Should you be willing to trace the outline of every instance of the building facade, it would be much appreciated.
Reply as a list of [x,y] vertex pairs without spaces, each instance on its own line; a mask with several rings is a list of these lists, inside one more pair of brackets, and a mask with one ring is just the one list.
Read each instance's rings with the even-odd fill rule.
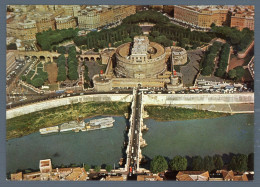
[[248,14],[244,13],[240,12],[242,13],[234,13],[231,17],[231,22],[230,27],[235,27],[239,30],[243,30],[245,28],[249,28],[250,30],[254,30],[254,14]]
[[36,35],[37,31],[36,22],[33,20],[29,20],[31,21],[26,21],[17,23],[15,22],[16,23],[7,24],[6,28],[7,30],[7,36],[10,37],[14,37],[23,40],[34,40],[36,39]]
[[94,10],[90,11],[84,11],[86,10],[82,11],[80,15],[78,17],[78,27],[81,29],[91,29],[89,30],[97,28],[100,26],[100,13],[98,11]]
[[8,74],[15,68],[16,64],[16,60],[14,52],[7,52],[6,55],[6,74]]
[[112,6],[92,7],[87,7],[84,9],[80,11],[78,18],[78,24],[79,28],[84,29],[96,29],[103,26],[120,21],[126,17],[135,13],[137,8],[133,5],[125,5],[121,6],[117,5],[116,6]]
[[52,16],[48,17],[47,15],[45,16],[44,16],[40,18],[38,18],[36,22],[37,30],[39,32],[48,31],[46,30],[52,29],[50,30],[55,30],[55,20]]
[[[182,80],[181,81],[182,76],[180,73],[178,74],[167,71],[166,56],[166,52],[165,48],[161,45],[154,42],[150,42],[146,36],[135,36],[133,42],[125,43],[118,47],[115,52],[115,59],[109,60],[105,74],[100,75],[96,75],[93,77],[94,89],[97,91],[109,91],[113,89],[124,88],[131,88],[136,87],[140,85],[144,87],[164,88],[166,85],[169,90],[177,90],[182,89],[183,85]],[[113,67],[112,63],[115,63],[115,68]]]
[[215,6],[211,7],[205,6],[182,6],[184,5],[176,6],[178,5],[174,6],[174,17],[175,19],[185,23],[197,26],[203,28],[210,28],[211,24],[213,23],[217,26],[228,25],[229,23],[229,12],[228,8],[220,6]]
[[61,17],[57,17],[55,18],[56,24],[56,29],[60,29],[59,30],[63,29],[76,28],[76,23],[75,19],[71,16],[59,16]]
[[[165,51],[164,47],[157,43],[153,42],[149,42],[148,37],[144,36],[135,36],[134,41],[132,49],[130,43],[124,44],[118,47],[116,54],[116,58],[117,64],[115,69],[117,77],[136,78],[154,78],[158,75],[164,73],[166,70],[165,55]],[[131,51],[131,54],[128,52]]]

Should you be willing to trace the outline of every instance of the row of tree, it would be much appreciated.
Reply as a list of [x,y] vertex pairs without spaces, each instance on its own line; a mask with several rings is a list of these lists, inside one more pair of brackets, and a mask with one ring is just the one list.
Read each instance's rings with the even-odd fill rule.
[[187,45],[195,45],[195,47],[198,47],[201,42],[207,43],[208,42],[213,38],[213,35],[208,33],[195,31],[191,31],[190,29],[186,29],[182,27],[175,25],[171,23],[163,24],[159,23],[152,27],[150,35],[154,35],[154,32],[152,31],[158,31],[160,36],[163,35],[165,35],[167,39],[171,40],[176,41],[178,42],[178,46],[183,47],[183,48]]
[[173,42],[173,41],[169,39],[164,35],[159,35],[161,34],[157,31],[152,31],[150,35],[148,36],[150,41],[154,42],[159,43],[165,47],[172,46]]
[[65,81],[67,77],[66,68],[66,59],[64,55],[65,54],[62,54],[58,57],[57,62],[58,70],[57,81]]
[[225,78],[226,76],[226,71],[228,64],[230,49],[230,45],[227,43],[226,43],[222,46],[221,51],[219,57],[218,68],[216,70],[215,74],[218,78],[219,77]]
[[73,46],[69,48],[67,61],[68,63],[68,78],[71,80],[77,80],[79,78],[78,71],[78,61],[76,56],[77,54],[76,55],[76,50],[75,46]]
[[203,59],[201,62],[201,70],[202,68],[201,74],[204,76],[208,76],[212,74],[214,70],[215,64],[215,59],[220,49],[222,44],[219,42],[214,42],[212,46],[210,46]]
[[70,28],[71,29],[53,30],[49,29],[51,30],[41,32],[36,34],[36,38],[37,42],[43,50],[48,50],[48,51],[52,50],[52,45],[56,45],[66,40],[74,38],[76,36],[77,36],[78,29],[74,29]]
[[89,72],[88,67],[84,62],[85,71],[84,69],[84,81],[85,79],[84,84],[84,88],[86,88],[90,87],[90,79],[88,75]]
[[56,51],[61,54],[65,54],[67,51],[66,52],[66,47],[64,46],[60,46],[56,47],[58,46],[53,46],[52,50],[53,48],[54,51],[58,50]]
[[57,80],[60,81],[64,81],[67,79],[67,74],[68,76],[68,77],[71,80],[76,80],[79,78],[78,71],[78,61],[76,55],[76,50],[75,46],[71,46],[68,51],[67,65],[68,71],[68,75],[66,69],[66,59],[64,55],[65,54],[61,54],[58,58],[57,60],[58,72]]
[[228,72],[228,76],[229,78],[234,80],[237,81],[241,80],[241,79],[245,74],[246,70],[242,67],[244,66],[238,66]]
[[240,51],[241,51],[247,48],[248,45],[253,41],[254,37],[254,32],[247,28],[245,28],[241,31],[240,31],[236,28],[231,28],[227,26],[223,26],[219,27],[215,26],[212,26],[212,32],[218,37],[225,39],[228,43],[232,45],[235,50]]
[[[109,172],[113,169],[111,165],[106,165],[105,168],[107,172]],[[84,164],[84,167],[85,171],[89,171],[91,168],[92,167],[87,164]],[[93,168],[95,172],[100,172],[101,168],[101,166],[94,166],[94,168]]]
[[116,45],[116,43],[120,42],[124,43],[127,42],[131,42],[134,36],[142,34],[141,29],[138,25],[124,24],[123,24],[111,29],[104,29],[99,32],[95,31],[93,31],[89,33],[85,36],[78,36],[74,38],[74,43],[78,46],[83,46],[83,45],[88,49],[94,49],[92,48],[98,49],[107,47],[112,46],[112,47]]
[[[164,157],[159,155],[153,158],[150,164],[150,171],[153,173],[157,173],[162,172],[170,168],[173,171],[183,171],[187,170],[188,165],[188,161],[186,157],[180,156],[175,156],[171,161],[170,159],[169,164],[167,161]],[[198,171],[207,171],[211,172],[215,170],[218,170],[223,169],[224,163],[222,157],[219,155],[214,155],[213,157],[211,156],[206,156],[203,158],[200,156],[195,156],[191,158],[191,170]],[[234,155],[229,163],[225,163],[228,165],[228,169],[230,170],[242,172],[249,170],[252,171],[254,170],[254,156],[252,152],[251,154],[247,155],[249,156],[242,154]]]

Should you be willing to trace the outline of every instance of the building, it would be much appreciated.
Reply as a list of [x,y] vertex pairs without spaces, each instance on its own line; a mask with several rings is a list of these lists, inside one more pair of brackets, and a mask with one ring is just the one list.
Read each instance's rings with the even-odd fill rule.
[[100,15],[98,11],[94,10],[90,11],[85,10],[83,11],[82,11],[78,17],[78,27],[81,29],[87,29],[89,30],[97,28],[100,26]]
[[153,42],[149,42],[148,37],[144,36],[135,36],[133,46],[131,49],[131,43],[127,43],[122,45],[118,47],[116,53],[116,57],[117,65],[115,69],[117,77],[136,78],[156,78],[156,76],[165,72],[166,71],[165,54],[165,50],[163,46],[157,43]]
[[41,174],[42,176],[41,172],[37,171],[39,172],[33,172],[25,174],[23,174],[23,180],[28,181],[38,181],[42,180]]
[[37,31],[36,22],[33,20],[26,20],[23,22],[17,22],[15,21],[9,24],[7,24],[6,28],[7,32],[7,36],[12,37],[14,37],[23,40],[34,40],[36,39],[36,35]]
[[230,171],[224,170],[219,170],[215,173],[221,173],[223,177],[223,180],[226,181],[248,181],[248,178],[246,174],[245,173],[241,174],[238,173],[231,170]]
[[77,167],[73,168],[60,168],[52,169],[51,160],[49,159],[45,159],[47,160],[40,160],[40,164],[39,165],[40,171],[23,174],[21,172],[13,174],[11,174],[11,180],[17,180],[36,181],[48,181],[46,180],[55,181],[85,181],[89,179],[88,175],[84,168]]
[[65,180],[70,181],[86,181],[88,178],[89,180],[88,175],[84,168],[76,167],[78,168],[73,168],[71,173],[68,174],[65,178]]
[[[101,75],[96,75],[93,77],[94,89],[97,91],[109,91],[113,89],[122,88],[130,88],[137,87],[139,84],[143,87],[149,87],[164,88],[166,87],[170,90],[178,90],[182,88],[183,84],[181,79],[182,77],[181,73],[174,73],[170,71],[167,71],[166,56],[166,52],[165,48],[161,45],[157,43],[149,41],[148,37],[144,36],[135,36],[133,42],[123,44],[116,49],[115,54],[115,58],[106,58],[108,61],[106,73]],[[171,69],[175,69],[172,66]]]
[[76,28],[76,23],[75,19],[71,16],[60,16],[55,18],[56,24],[56,29],[60,29],[59,30],[63,29]]
[[209,179],[209,172],[207,171],[179,171],[176,177],[176,181],[208,181]]
[[137,175],[137,181],[163,181],[163,178],[162,178],[158,176],[141,175]]
[[85,7],[85,5],[81,6],[83,5],[53,5],[52,9],[56,11],[59,10],[63,9],[64,11],[63,15],[65,16],[69,16],[76,17],[79,15],[79,11],[83,8]]
[[184,65],[187,61],[187,53],[185,49],[180,47],[176,47],[174,46],[172,47],[171,48],[172,53],[171,56],[172,63],[173,67],[175,65]]
[[11,180],[14,181],[22,181],[23,179],[23,177],[22,172],[18,172],[20,173],[11,174]]
[[49,159],[45,159],[47,160],[40,160],[39,164],[40,172],[43,173],[50,173],[52,170],[51,160]]
[[191,6],[178,5],[174,6],[174,19],[181,22],[202,28],[210,28],[210,27],[213,22],[216,26],[229,25],[229,11],[227,7],[221,6]]
[[113,6],[109,5],[102,5],[100,6],[88,6],[84,9],[79,12],[78,20],[78,24],[79,28],[84,29],[93,30],[91,29],[96,29],[103,26],[120,21],[126,17],[135,13],[137,8],[133,5],[117,5]]
[[241,31],[242,30],[245,28],[249,28],[250,30],[254,30],[254,12],[250,10],[245,10],[243,11],[237,11],[233,12],[232,16],[231,17],[231,22],[230,27],[235,27],[239,30]]
[[40,32],[46,31],[50,29],[53,30],[55,30],[55,20],[52,15],[43,15],[42,17],[38,17],[37,22],[36,20],[37,31]]
[[108,175],[110,176],[106,176],[105,181],[126,181],[126,179],[122,176],[114,176]]
[[10,51],[6,53],[6,74],[8,74],[15,68],[16,64],[15,54],[14,52],[10,52]]
[[23,40],[35,40],[36,38],[37,29],[36,26],[36,22],[33,20],[29,20],[22,23],[19,23],[20,29],[20,38]]

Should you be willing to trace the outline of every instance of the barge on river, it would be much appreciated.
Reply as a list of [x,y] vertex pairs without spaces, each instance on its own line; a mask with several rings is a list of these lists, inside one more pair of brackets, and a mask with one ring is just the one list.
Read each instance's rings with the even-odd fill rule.
[[56,132],[60,132],[73,131],[77,132],[82,131],[87,131],[101,129],[112,127],[113,127],[113,123],[116,121],[111,117],[104,117],[106,118],[95,119],[90,121],[86,123],[83,121],[72,121],[64,123],[59,126],[50,127],[46,128],[43,128],[39,130],[40,134],[46,134]]

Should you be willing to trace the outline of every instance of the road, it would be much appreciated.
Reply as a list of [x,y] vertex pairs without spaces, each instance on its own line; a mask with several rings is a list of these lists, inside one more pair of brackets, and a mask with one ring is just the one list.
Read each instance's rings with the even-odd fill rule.
[[137,163],[139,162],[138,151],[140,146],[139,143],[139,133],[141,129],[140,128],[140,123],[141,105],[141,101],[142,97],[141,92],[137,89],[136,94],[135,107],[134,111],[132,113],[133,117],[132,126],[129,128],[132,128],[132,132],[130,140],[131,143],[130,148],[130,152],[129,156],[130,160],[129,159],[130,166],[129,164],[129,169],[130,171],[130,167],[134,170],[138,169],[137,168]]
[[87,92],[69,94],[63,93],[55,94],[57,93],[43,94],[8,94],[8,96],[13,96],[17,97],[22,96],[26,96],[27,98],[27,100],[20,101],[16,102],[12,102],[8,104],[7,103],[6,109],[11,109],[9,108],[17,107],[29,104],[37,103],[38,102],[61,98],[66,97],[70,97],[82,95],[86,95],[101,94],[131,94],[132,92],[131,90],[128,90],[124,91],[115,91],[105,92],[101,92],[85,91]]

